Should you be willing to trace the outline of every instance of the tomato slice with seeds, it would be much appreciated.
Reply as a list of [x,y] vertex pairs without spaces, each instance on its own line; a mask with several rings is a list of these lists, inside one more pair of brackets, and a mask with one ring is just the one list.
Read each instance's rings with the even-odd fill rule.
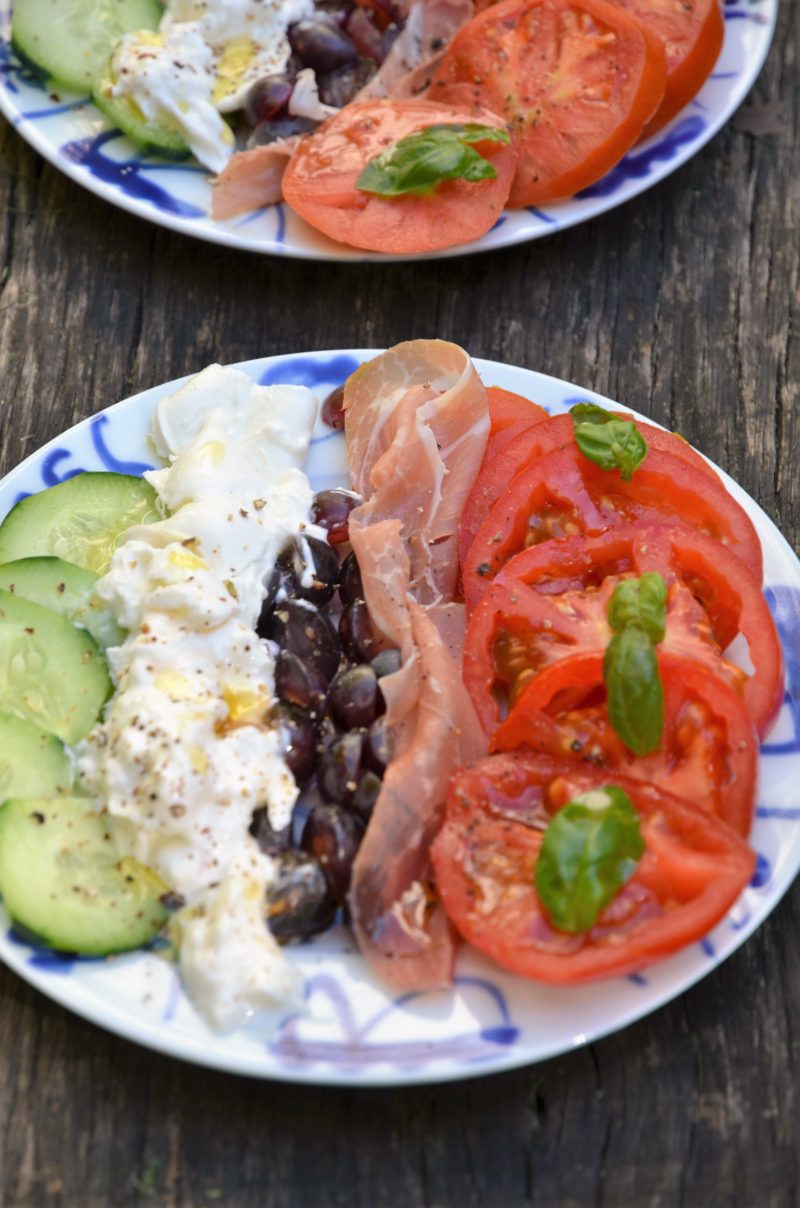
[[[514,477],[535,459],[549,450],[575,444],[573,420],[568,413],[547,419],[540,425],[526,427],[515,433],[512,439],[493,444],[491,439],[486,449],[480,471],[462,514],[459,530],[459,550],[462,567],[466,561],[472,541],[493,505],[498,500]],[[632,422],[651,448],[663,450],[683,459],[719,481],[718,476],[712,466],[682,437],[618,411],[612,411],[615,417]]]
[[652,448],[629,482],[623,481],[618,471],[604,471],[591,462],[573,445],[545,453],[516,476],[485,518],[462,564],[463,584],[468,611],[472,612],[496,575],[515,554],[528,547],[557,538],[599,534],[611,528],[636,522],[684,524],[714,537],[736,553],[760,583],[762,572],[762,554],[759,540],[750,518],[719,481],[673,454]]
[[502,214],[515,169],[516,151],[506,144],[487,141],[475,145],[483,157],[491,161],[496,177],[478,181],[446,180],[424,195],[412,193],[387,198],[359,190],[355,185],[366,164],[402,138],[434,125],[461,125],[476,121],[486,126],[500,128],[504,123],[493,113],[483,111],[479,113],[420,100],[373,100],[350,103],[300,142],[285,171],[282,184],[285,201],[311,225],[333,239],[361,248],[396,254],[419,254],[469,242],[486,233]]
[[616,735],[609,720],[605,700],[602,653],[579,653],[553,664],[527,684],[507,719],[493,735],[492,751],[511,751],[523,744],[556,757],[574,754],[615,777],[618,772],[643,780],[714,813],[744,837],[751,829],[757,773],[758,745],[754,727],[739,693],[707,664],[659,649],[658,662],[664,692],[665,718],[661,749],[644,756],[634,756]]
[[622,8],[602,0],[504,0],[471,19],[454,37],[433,77],[428,93],[431,100],[490,109],[507,121],[520,157],[509,200],[511,207],[534,206],[571,195],[600,178],[622,158],[662,102],[666,83],[666,63],[663,45],[646,26]]
[[[661,649],[693,658],[738,687],[759,734],[765,735],[780,709],[783,696],[784,668],[779,636],[759,583],[733,552],[712,538],[684,526],[622,526],[600,535],[546,542],[518,554],[507,563],[475,609],[468,624],[463,664],[464,679],[484,729],[492,735],[532,677],[558,660],[579,652],[604,651],[612,636],[607,618],[609,601],[617,584],[623,579],[655,571],[664,576],[668,587],[666,634]],[[739,634],[747,641],[750,673],[722,659],[722,653]]]
[[514,974],[556,984],[585,982],[606,976],[630,974],[706,935],[728,910],[753,875],[755,854],[738,834],[711,813],[640,781],[615,774],[612,781],[628,794],[640,818],[645,851],[632,878],[601,913],[594,928],[578,935],[561,932],[552,927],[535,890],[534,875],[545,826],[553,813],[579,794],[609,785],[609,774],[578,763],[525,753],[495,755],[459,772],[450,784],[445,823],[431,851],[438,888],[448,916],[464,939]]
[[643,137],[648,137],[663,127],[694,97],[710,74],[719,56],[724,38],[724,19],[719,0],[638,0],[613,0],[646,25],[662,42],[665,48],[667,73],[664,99],[643,131]]

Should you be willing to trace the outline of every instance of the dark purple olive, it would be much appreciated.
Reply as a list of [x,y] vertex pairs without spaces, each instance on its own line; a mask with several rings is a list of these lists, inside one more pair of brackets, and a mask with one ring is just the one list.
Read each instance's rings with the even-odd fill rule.
[[266,616],[272,609],[279,593],[283,595],[293,595],[294,582],[281,558],[265,578],[263,585],[262,610],[262,615]]
[[344,416],[343,407],[344,385],[340,385],[328,394],[322,404],[321,413],[322,420],[330,427],[338,430],[344,428]]
[[313,537],[295,541],[281,556],[280,561],[290,572],[294,588],[293,595],[315,604],[324,604],[330,601],[339,583],[340,569],[336,553],[327,542]]
[[266,919],[271,932],[280,943],[305,939],[329,927],[335,916],[335,906],[328,881],[319,863],[309,853],[288,849],[275,857],[277,865],[276,878],[266,891]]
[[327,531],[329,542],[333,545],[348,541],[348,523],[350,512],[362,502],[361,498],[353,492],[336,488],[318,492],[315,496],[312,511],[312,520]]
[[367,606],[363,600],[356,600],[351,604],[347,605],[341,615],[339,625],[339,635],[343,649],[350,660],[357,663],[369,663],[375,652],[375,640]]
[[342,735],[337,736],[323,745],[317,757],[317,782],[321,796],[327,801],[348,806],[357,787],[361,772],[361,760],[364,734],[358,731],[350,731]]
[[291,836],[291,824],[277,832],[272,828],[266,808],[260,808],[254,812],[250,826],[250,833],[257,841],[261,850],[267,854],[273,855],[288,848]]
[[319,122],[304,116],[281,115],[260,122],[255,126],[248,140],[248,149],[258,146],[267,145],[281,139],[285,139],[311,132],[318,126]]
[[287,31],[289,42],[293,51],[304,64],[320,74],[326,74],[358,59],[358,52],[351,38],[332,20],[320,16],[302,20],[290,26]]
[[306,783],[314,772],[316,761],[317,736],[312,718],[302,710],[290,704],[280,704],[274,709],[273,718],[279,729],[283,758],[299,786]]
[[340,569],[340,578],[339,589],[341,601],[345,605],[353,603],[357,599],[364,599],[363,585],[361,573],[355,554],[351,551],[344,560]]
[[269,617],[265,636],[277,642],[280,648],[289,650],[313,665],[328,682],[338,670],[340,655],[340,644],[333,626],[315,606],[305,601],[290,599],[278,603]]
[[331,715],[336,724],[346,730],[367,728],[385,708],[375,673],[370,666],[360,665],[341,669],[331,683],[328,694],[328,702]]
[[375,803],[380,792],[382,782],[380,776],[371,771],[366,771],[360,778],[349,808],[364,826],[368,824]]
[[361,58],[356,62],[347,64],[327,74],[318,76],[317,80],[320,100],[325,104],[340,108],[347,104],[375,73],[375,65],[369,58]]
[[391,734],[384,717],[379,717],[370,726],[365,737],[362,752],[363,765],[381,778],[392,757],[393,751],[393,744]]
[[286,108],[293,91],[295,79],[287,74],[273,74],[264,77],[254,83],[247,92],[243,107],[246,119],[251,126],[255,126],[274,117]]
[[351,10],[345,28],[347,33],[352,40],[360,55],[372,60],[377,65],[381,64],[385,55],[382,42],[382,35],[368,10],[357,5]]
[[362,837],[362,828],[353,816],[338,806],[331,804],[318,804],[310,812],[301,837],[301,847],[316,859],[327,877],[333,899],[339,905],[343,904],[350,884],[352,866]]
[[379,679],[385,676],[393,674],[399,670],[402,665],[402,661],[401,652],[396,648],[390,648],[379,652],[372,660],[370,664]]
[[323,712],[328,682],[315,666],[291,651],[282,649],[277,656],[275,667],[275,687],[277,696],[281,701],[295,705],[304,710],[314,719]]

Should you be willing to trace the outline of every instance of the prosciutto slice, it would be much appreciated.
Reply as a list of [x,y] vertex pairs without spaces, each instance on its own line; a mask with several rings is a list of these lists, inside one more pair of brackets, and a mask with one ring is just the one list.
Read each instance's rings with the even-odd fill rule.
[[359,369],[346,384],[344,403],[348,454],[354,486],[366,501],[350,515],[350,538],[360,565],[366,600],[379,636],[402,651],[402,669],[381,681],[396,748],[354,866],[349,901],[354,930],[362,952],[374,971],[400,991],[433,989],[451,981],[454,952],[452,933],[432,884],[429,849],[442,821],[443,802],[449,778],[457,768],[485,753],[486,741],[460,676],[465,617],[462,606],[453,602],[458,575],[457,530],[459,517],[480,465],[489,430],[486,394],[465,351],[442,341],[419,341],[401,344]]
[[280,202],[282,198],[282,180],[285,169],[299,140],[299,135],[237,153],[233,156],[220,174],[213,182],[211,216],[216,220],[221,220],[268,205]]
[[445,49],[460,28],[475,14],[474,0],[416,0],[410,6],[404,26],[377,72],[360,91],[355,99],[362,100],[373,98],[407,99],[420,95],[428,86]]

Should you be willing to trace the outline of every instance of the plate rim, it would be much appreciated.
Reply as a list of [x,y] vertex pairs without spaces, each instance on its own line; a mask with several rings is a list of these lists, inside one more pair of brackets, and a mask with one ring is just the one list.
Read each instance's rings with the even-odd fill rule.
[[[595,205],[590,214],[574,213],[542,229],[485,243],[486,235],[470,243],[429,253],[399,255],[348,248],[341,249],[311,228],[314,239],[330,243],[330,248],[297,245],[274,240],[267,242],[241,235],[220,225],[195,227],[193,219],[160,210],[115,188],[60,154],[59,149],[17,109],[0,76],[0,111],[23,139],[48,162],[74,182],[108,203],[152,224],[215,246],[253,253],[314,262],[351,264],[421,262],[494,252],[532,242],[592,221],[630,202],[678,171],[707,145],[732,118],[757,82],[773,44],[781,0],[761,0],[769,6],[769,16],[763,39],[752,62],[748,62],[729,101],[690,142],[679,148],[672,158],[655,167],[647,176],[629,181],[624,196],[595,197]],[[691,105],[691,100],[666,126],[642,146],[660,138],[684,117]],[[738,0],[720,0],[726,31],[729,23],[724,13]],[[0,33],[0,43],[11,47],[11,41]],[[85,102],[92,106],[91,96]]]
[[[474,1065],[433,1062],[427,1066],[399,1070],[388,1062],[356,1069],[338,1068],[331,1063],[290,1066],[281,1064],[264,1048],[270,1068],[251,1068],[247,1054],[204,1046],[201,1039],[167,1031],[161,1022],[135,1016],[131,1010],[98,995],[76,1003],[71,995],[69,978],[32,967],[24,953],[0,933],[0,961],[36,990],[78,1016],[130,1042],[195,1065],[247,1077],[292,1084],[344,1087],[398,1087],[435,1084],[479,1078],[532,1066],[590,1045],[626,1028],[667,1005],[711,975],[755,933],[778,906],[800,872],[800,844],[782,885],[758,903],[745,923],[727,942],[723,954],[715,953],[712,963],[680,975],[678,986],[658,990],[654,1001],[642,1002],[574,1038],[570,1045],[556,1040],[532,1056],[521,1044]],[[89,415],[55,436],[25,458],[0,479],[0,492],[13,488],[14,480],[43,459],[62,440],[89,429],[96,415],[128,410],[137,411],[151,396],[177,389],[196,374],[190,373],[136,392]],[[348,356],[362,361],[381,354],[382,348],[347,348],[287,352],[233,362],[227,366],[257,376],[279,363]],[[472,360],[482,379],[494,369],[517,371],[535,381],[544,380],[562,390],[580,393],[637,415],[641,413],[592,389],[527,367],[476,356]],[[777,547],[796,567],[800,586],[800,558],[761,505],[712,461],[726,486],[762,521]],[[649,423],[657,422],[642,414]]]

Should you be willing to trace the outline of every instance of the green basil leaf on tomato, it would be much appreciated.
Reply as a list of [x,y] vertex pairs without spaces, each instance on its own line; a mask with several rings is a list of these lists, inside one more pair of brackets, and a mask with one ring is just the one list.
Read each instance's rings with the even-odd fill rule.
[[472,147],[472,143],[489,142],[510,143],[508,131],[476,123],[433,125],[402,138],[368,163],[357,178],[356,189],[385,197],[429,193],[444,181],[459,179],[477,181],[497,178],[493,164]]
[[647,443],[632,421],[622,420],[594,404],[578,404],[570,409],[576,442],[583,455],[604,470],[618,469],[623,480],[629,481],[646,456],[648,449]]
[[664,721],[664,696],[655,647],[647,633],[637,627],[630,627],[615,635],[609,644],[604,658],[603,675],[607,696],[607,708],[610,722],[618,736],[634,754],[641,756],[659,749]]
[[622,580],[615,588],[608,607],[608,621],[613,631],[620,632],[632,626],[642,629],[654,643],[661,642],[665,636],[667,589],[663,576],[656,572],[646,572],[639,577]]
[[535,870],[536,892],[553,925],[560,930],[572,933],[582,933],[591,929],[600,914],[634,873],[644,849],[639,817],[628,795],[617,786],[610,785],[583,793],[565,805],[551,820],[545,833]]

